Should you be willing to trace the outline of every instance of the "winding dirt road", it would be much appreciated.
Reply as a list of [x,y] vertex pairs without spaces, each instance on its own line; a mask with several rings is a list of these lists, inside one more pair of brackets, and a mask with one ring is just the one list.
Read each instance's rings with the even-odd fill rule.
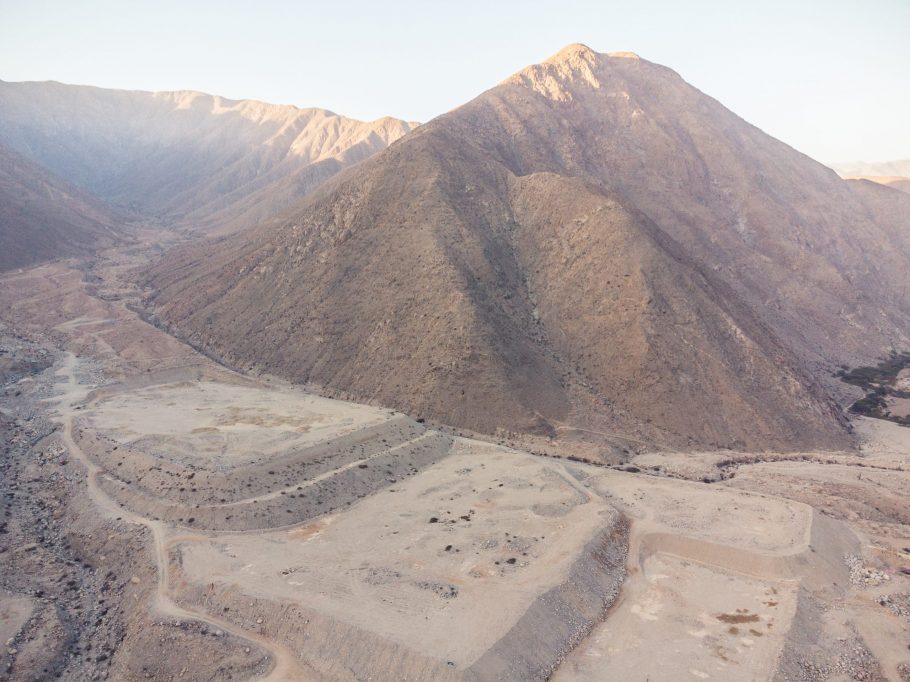
[[103,492],[98,483],[98,478],[104,471],[86,455],[73,438],[73,419],[77,407],[84,407],[89,388],[80,386],[76,378],[77,357],[68,351],[62,366],[55,374],[65,380],[62,391],[52,399],[56,404],[58,419],[62,427],[61,438],[68,451],[82,463],[87,472],[86,481],[90,497],[102,510],[127,522],[148,528],[152,536],[158,580],[154,608],[163,615],[188,620],[195,620],[255,644],[269,653],[274,665],[261,680],[271,682],[300,681],[308,678],[292,652],[286,648],[256,633],[244,630],[229,622],[200,611],[187,609],[178,605],[170,595],[168,549],[172,542],[168,535],[168,529],[163,523],[139,515],[121,506]]

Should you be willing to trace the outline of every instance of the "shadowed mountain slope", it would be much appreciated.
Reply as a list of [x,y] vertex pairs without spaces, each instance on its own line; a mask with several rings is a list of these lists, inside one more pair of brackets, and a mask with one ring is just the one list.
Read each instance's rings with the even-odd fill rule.
[[397,144],[327,183],[285,216],[243,236],[184,248],[157,266],[150,281],[161,292],[154,300],[159,317],[193,342],[233,363],[320,384],[331,390],[483,431],[520,430],[568,438],[578,434],[649,445],[783,449],[840,447],[850,442],[830,374],[834,363],[870,358],[909,340],[910,199],[894,191],[886,198],[842,180],[831,171],[749,125],[667,69],[627,53],[604,55],[575,44],[422,127]]
[[54,176],[14,151],[0,145],[0,271],[23,267],[64,256],[84,255],[94,250],[123,241],[125,236],[121,230],[123,217],[117,215],[102,203],[61,179]]

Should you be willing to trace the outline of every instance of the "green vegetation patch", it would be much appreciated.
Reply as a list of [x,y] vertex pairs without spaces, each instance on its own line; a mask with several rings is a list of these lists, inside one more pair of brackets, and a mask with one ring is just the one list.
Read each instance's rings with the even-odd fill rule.
[[905,351],[900,353],[894,352],[874,366],[861,367],[850,369],[844,367],[835,374],[845,382],[859,387],[867,392],[865,396],[851,404],[850,411],[856,414],[891,421],[904,426],[910,426],[910,416],[897,416],[890,414],[888,398],[910,398],[910,392],[898,389],[896,383],[898,376],[903,369],[910,367],[910,352]]

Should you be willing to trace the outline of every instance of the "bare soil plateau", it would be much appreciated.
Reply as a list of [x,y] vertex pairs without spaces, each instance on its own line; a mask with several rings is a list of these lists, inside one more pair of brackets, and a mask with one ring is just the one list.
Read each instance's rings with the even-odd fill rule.
[[483,439],[384,408],[328,398],[268,376],[242,375],[223,367],[145,321],[135,310],[144,295],[131,274],[168,232],[139,233],[134,243],[111,248],[96,258],[51,263],[4,274],[0,280],[4,516],[0,535],[2,675],[8,679],[227,680],[599,680],[902,680],[910,664],[910,577],[899,572],[910,560],[909,475],[910,431],[895,423],[855,416],[862,450],[763,453],[630,450],[625,458],[596,465],[551,443],[547,456],[522,450],[522,441]]

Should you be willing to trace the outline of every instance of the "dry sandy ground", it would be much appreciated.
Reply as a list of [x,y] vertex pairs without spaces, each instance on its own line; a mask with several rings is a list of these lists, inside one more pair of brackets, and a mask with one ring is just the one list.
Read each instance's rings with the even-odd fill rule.
[[[843,528],[829,529],[823,562],[810,548],[819,520],[810,507],[790,501],[687,482],[610,472],[586,478],[588,485],[615,500],[633,520],[629,575],[622,598],[605,621],[575,650],[557,674],[555,679],[756,679],[770,679],[774,675],[796,608],[798,590],[848,580],[842,557],[842,541],[852,545],[849,533]],[[650,643],[661,642],[659,655],[646,655]]]
[[796,591],[791,587],[782,589],[767,582],[729,572],[668,554],[658,554],[643,562],[641,579],[626,587],[623,601],[605,622],[578,648],[556,676],[555,680],[676,679],[745,679],[763,680],[771,678],[796,606]]
[[5,642],[15,637],[25,624],[32,614],[32,604],[30,599],[10,594],[4,591],[0,593],[0,641]]
[[88,428],[105,433],[122,445],[146,443],[167,451],[169,457],[183,461],[200,459],[228,467],[242,462],[261,461],[289,450],[336,438],[362,427],[380,423],[388,418],[388,410],[330,400],[281,387],[257,388],[207,381],[196,381],[163,387],[156,385],[103,400],[93,412]]
[[503,640],[538,598],[565,582],[586,546],[617,522],[617,513],[603,500],[585,493],[558,463],[476,442],[459,441],[449,456],[414,477],[366,499],[342,514],[326,516],[310,525],[277,533],[223,536],[206,541],[188,541],[176,547],[185,581],[284,605],[290,604],[318,616],[337,621],[352,632],[361,630],[372,635],[363,639],[386,639],[422,657],[438,660],[453,670],[471,669],[494,644]]
[[848,680],[901,679],[910,624],[901,604],[910,580],[899,573],[908,536],[906,463],[910,430],[868,419],[857,422],[866,443],[861,453],[648,453],[634,458],[636,473],[527,453],[438,431],[397,412],[320,397],[274,379],[235,375],[140,319],[127,305],[141,294],[130,287],[127,266],[139,256],[120,250],[88,276],[60,263],[8,275],[0,283],[4,349],[10,356],[47,348],[49,361],[4,388],[2,417],[12,424],[3,482],[13,499],[1,545],[0,633],[6,645],[2,668],[12,680],[59,676],[68,679],[409,679]]
[[[652,453],[636,457],[632,462],[650,473],[693,480],[713,480],[728,488],[755,491],[808,504],[823,514],[822,518],[838,520],[857,539],[855,548],[843,548],[850,564],[849,589],[810,597],[802,593],[793,636],[778,661],[778,679],[909,679],[910,603],[910,577],[900,572],[910,564],[910,507],[906,506],[910,490],[910,430],[891,422],[857,417],[853,423],[863,443],[858,453],[802,452],[757,455],[753,453],[703,453],[695,457],[681,453]],[[833,651],[817,645],[819,640],[837,643]]]

